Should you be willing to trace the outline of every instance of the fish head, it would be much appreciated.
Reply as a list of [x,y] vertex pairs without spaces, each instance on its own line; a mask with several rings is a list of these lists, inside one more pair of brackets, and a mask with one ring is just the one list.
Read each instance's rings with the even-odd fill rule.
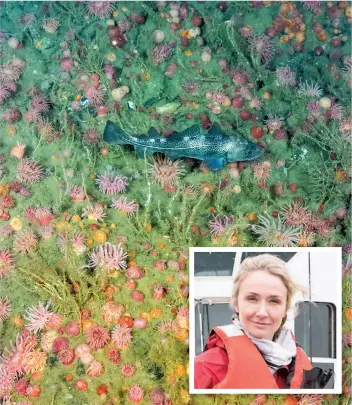
[[227,158],[228,162],[239,161],[247,161],[256,159],[263,155],[265,149],[251,142],[244,138],[239,142],[234,142],[232,147],[227,153]]

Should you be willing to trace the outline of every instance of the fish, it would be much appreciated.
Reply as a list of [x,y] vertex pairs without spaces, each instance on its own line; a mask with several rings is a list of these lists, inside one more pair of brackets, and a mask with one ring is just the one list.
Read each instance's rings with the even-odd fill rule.
[[176,160],[182,158],[193,158],[203,161],[210,171],[215,171],[219,170],[231,162],[246,161],[257,159],[264,153],[264,149],[255,144],[238,134],[231,136],[222,131],[219,123],[214,123],[207,134],[202,134],[199,126],[195,125],[188,128],[181,132],[171,134],[168,138],[161,137],[155,128],[150,129],[147,136],[133,136],[128,134],[108,119],[104,131],[103,138],[106,143],[123,145],[126,144],[133,145],[139,158],[145,158],[150,157],[155,153],[162,153],[172,160]]

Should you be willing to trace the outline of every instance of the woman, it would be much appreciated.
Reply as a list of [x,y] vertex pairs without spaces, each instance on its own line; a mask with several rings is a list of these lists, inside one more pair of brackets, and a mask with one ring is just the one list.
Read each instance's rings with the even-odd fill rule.
[[284,327],[294,294],[298,291],[307,293],[306,289],[293,281],[286,267],[285,262],[275,256],[264,254],[245,259],[241,265],[239,272],[233,282],[231,306],[235,311],[232,324],[214,328],[207,341],[204,352],[195,358],[195,389],[205,388],[226,389],[238,389],[321,388],[326,385],[327,378],[322,369],[316,368],[312,369],[312,365],[290,330]]

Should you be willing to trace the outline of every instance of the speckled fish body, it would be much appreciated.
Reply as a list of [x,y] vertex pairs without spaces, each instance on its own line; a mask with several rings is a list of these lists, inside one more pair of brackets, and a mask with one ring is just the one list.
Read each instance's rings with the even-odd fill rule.
[[166,138],[161,137],[155,129],[151,129],[148,134],[150,136],[131,136],[127,134],[112,122],[108,120],[104,132],[104,141],[108,143],[117,144],[129,144],[134,145],[135,150],[139,157],[150,156],[154,153],[158,152],[163,153],[173,160],[180,158],[193,158],[198,159],[204,162],[210,170],[218,170],[230,162],[252,160],[262,156],[264,149],[258,146],[239,135],[229,136],[221,130],[218,124],[214,124],[207,134],[201,134],[199,126],[193,126],[179,133],[174,133],[170,137]]

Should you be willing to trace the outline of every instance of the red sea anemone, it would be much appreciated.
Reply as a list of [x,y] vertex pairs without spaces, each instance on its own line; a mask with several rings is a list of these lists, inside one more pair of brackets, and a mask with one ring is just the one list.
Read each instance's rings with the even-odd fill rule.
[[91,326],[85,333],[87,340],[88,345],[95,349],[101,348],[105,346],[110,340],[110,336],[109,331],[108,329],[102,326],[97,325],[95,326]]

